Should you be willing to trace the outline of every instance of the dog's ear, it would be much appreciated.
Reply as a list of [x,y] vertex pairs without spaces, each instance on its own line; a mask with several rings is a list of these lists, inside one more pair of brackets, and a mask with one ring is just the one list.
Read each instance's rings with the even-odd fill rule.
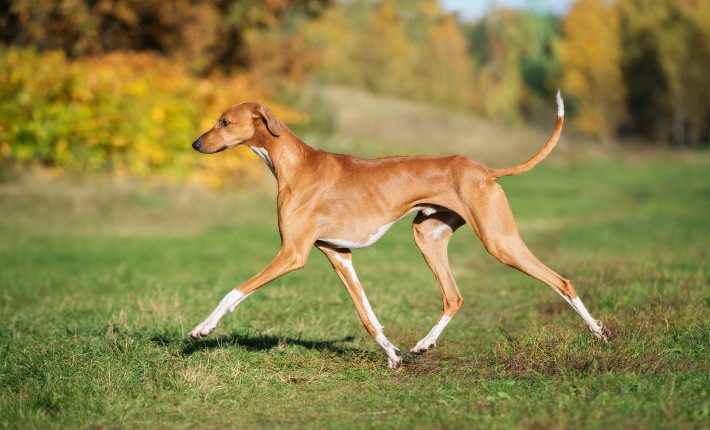
[[282,132],[281,127],[278,121],[270,109],[263,105],[257,103],[256,107],[254,108],[253,113],[255,118],[261,117],[264,121],[270,133],[276,137],[280,136]]

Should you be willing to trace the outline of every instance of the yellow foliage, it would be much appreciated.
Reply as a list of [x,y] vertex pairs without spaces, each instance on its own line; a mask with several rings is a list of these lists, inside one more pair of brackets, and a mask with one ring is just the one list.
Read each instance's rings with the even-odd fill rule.
[[212,186],[224,185],[252,172],[250,166],[255,160],[248,156],[208,157],[193,152],[190,144],[203,132],[210,128],[222,110],[241,101],[254,100],[268,104],[281,119],[291,124],[308,122],[308,116],[288,107],[265,100],[265,91],[258,89],[246,76],[227,76],[217,75],[199,79],[192,76],[180,65],[154,55],[143,53],[115,53],[71,61],[59,52],[38,53],[32,50],[0,48],[0,162],[20,166],[42,166],[58,172],[64,171],[84,174],[107,173],[119,176],[148,177],[182,180],[195,179]]
[[563,36],[561,42],[561,59],[563,71],[563,91],[571,96],[575,103],[577,110],[574,122],[580,131],[602,137],[609,137],[614,134],[618,125],[624,117],[623,103],[625,95],[623,78],[621,69],[622,49],[620,34],[620,18],[618,5],[601,0],[578,0],[563,21]]

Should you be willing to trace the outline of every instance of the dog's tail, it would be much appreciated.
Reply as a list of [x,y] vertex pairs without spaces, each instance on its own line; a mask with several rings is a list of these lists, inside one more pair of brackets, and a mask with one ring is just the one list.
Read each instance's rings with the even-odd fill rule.
[[560,137],[564,120],[564,105],[559,90],[558,91],[556,97],[558,110],[558,114],[554,129],[551,136],[546,143],[540,150],[540,151],[527,161],[523,163],[510,167],[495,169],[491,169],[491,176],[493,180],[502,177],[516,175],[527,172],[544,159],[553,149],[556,145]]

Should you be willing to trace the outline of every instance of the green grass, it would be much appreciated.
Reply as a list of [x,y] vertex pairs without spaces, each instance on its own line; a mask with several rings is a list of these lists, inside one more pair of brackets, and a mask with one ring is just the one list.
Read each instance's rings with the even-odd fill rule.
[[[707,428],[710,424],[710,268],[710,156],[697,153],[697,160],[596,161],[565,166],[543,165],[523,176],[501,179],[526,243],[543,262],[571,279],[593,315],[609,324],[615,338],[608,346],[593,339],[575,313],[550,288],[504,266],[488,256],[471,230],[463,227],[450,243],[451,264],[466,303],[441,337],[436,349],[420,357],[407,354],[401,371],[387,371],[385,355],[363,329],[349,298],[322,254],[313,252],[306,268],[279,279],[252,296],[224,318],[212,337],[194,343],[185,334],[208,314],[227,291],[262,268],[275,255],[279,243],[273,196],[265,191],[213,193],[190,188],[73,184],[32,180],[0,185],[0,427],[7,428],[261,428]],[[390,340],[406,351],[428,332],[441,310],[439,290],[412,240],[408,217],[371,248],[355,251],[355,266]]]

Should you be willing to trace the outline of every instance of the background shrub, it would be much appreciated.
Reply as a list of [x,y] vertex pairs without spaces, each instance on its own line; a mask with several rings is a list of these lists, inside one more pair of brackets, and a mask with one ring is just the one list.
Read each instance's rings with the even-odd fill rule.
[[146,178],[155,175],[165,179],[193,179],[214,186],[239,178],[250,172],[249,152],[237,152],[221,157],[196,157],[190,146],[194,139],[211,126],[223,110],[240,101],[257,100],[268,104],[280,118],[289,123],[306,122],[307,116],[265,99],[265,93],[255,88],[244,75],[196,77],[180,65],[153,54],[141,52],[120,52],[72,60],[59,51],[40,53],[32,49],[0,48],[0,144],[0,160],[3,164],[18,167],[43,167],[56,174],[63,172],[81,175],[107,173],[113,176]]

